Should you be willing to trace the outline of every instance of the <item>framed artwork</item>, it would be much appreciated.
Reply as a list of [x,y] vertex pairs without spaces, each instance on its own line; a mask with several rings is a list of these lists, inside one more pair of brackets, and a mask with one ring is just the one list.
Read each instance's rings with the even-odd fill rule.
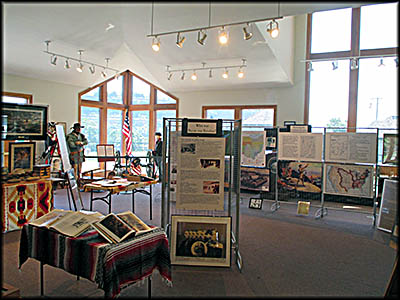
[[188,136],[211,137],[223,137],[222,126],[222,119],[213,120],[211,119],[190,119],[184,118],[182,121],[182,136]]
[[250,198],[249,203],[249,208],[256,209],[262,209],[263,199],[259,198]]
[[7,130],[3,138],[7,140],[46,140],[47,132],[48,106],[7,103],[2,103],[1,105],[3,118],[7,120],[6,128]]
[[83,209],[84,209],[83,202],[80,193],[79,189],[74,172],[74,171],[73,167],[65,172],[67,178],[69,189],[70,194],[71,196],[75,211],[79,211]]
[[283,160],[278,160],[278,187],[280,191],[285,192],[295,190],[302,192],[317,193],[321,193],[322,173],[322,163],[300,162],[289,161]]
[[240,184],[240,188],[243,189],[258,191],[269,191],[270,170],[265,168],[245,167],[241,167]]
[[188,216],[178,215],[172,215],[171,242],[171,264],[177,265],[211,266],[230,267],[231,261],[231,217]]
[[396,134],[384,134],[383,137],[383,152],[382,163],[385,164],[398,164],[398,135]]
[[10,142],[9,147],[9,162],[8,164],[10,173],[15,169],[20,168],[28,172],[33,171],[33,168],[35,160],[35,142],[24,142],[16,143]]

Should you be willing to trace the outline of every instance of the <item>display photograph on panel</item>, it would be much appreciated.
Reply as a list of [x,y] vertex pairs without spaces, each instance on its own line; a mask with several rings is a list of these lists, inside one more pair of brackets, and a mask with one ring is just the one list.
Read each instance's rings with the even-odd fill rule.
[[258,209],[262,209],[263,199],[259,198],[250,198],[249,201],[249,208]]
[[231,255],[230,233],[231,229],[231,217],[218,217],[194,216],[172,215],[171,244],[171,263],[176,265],[215,266],[230,267]]
[[10,143],[9,146],[9,171],[11,172],[15,169],[19,168],[29,172],[33,170],[34,163],[35,159],[35,142],[22,142],[20,143]]
[[398,164],[398,138],[397,134],[384,134],[383,137],[383,154],[382,163],[387,164]]
[[48,108],[47,106],[15,104],[9,103],[2,103],[2,115],[7,116],[7,131],[5,135],[5,139],[10,140],[45,140],[47,135],[47,120]]
[[240,175],[240,188],[243,189],[258,191],[269,191],[270,171],[269,169],[263,168],[245,167],[241,167]]
[[303,192],[316,193],[321,193],[322,169],[322,163],[298,162],[288,161],[282,160],[278,160],[278,189],[281,191],[288,191],[295,190]]
[[365,166],[359,165],[331,164],[325,164],[324,185],[324,192],[328,194],[335,194],[349,196],[372,198],[373,181],[374,171],[373,166],[363,165]]

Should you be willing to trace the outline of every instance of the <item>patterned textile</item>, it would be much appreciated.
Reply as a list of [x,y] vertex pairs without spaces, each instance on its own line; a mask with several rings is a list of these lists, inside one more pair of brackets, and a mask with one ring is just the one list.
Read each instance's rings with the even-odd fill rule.
[[29,182],[22,182],[11,184],[3,184],[2,189],[2,230],[3,232],[21,229],[23,225],[47,213],[53,209],[53,204],[54,200],[53,197],[52,182],[45,179]]
[[90,229],[80,236],[75,238],[71,238],[56,232],[27,224],[21,232],[19,259],[19,268],[21,268],[25,261],[30,257],[49,265],[63,269],[71,274],[83,277],[97,283],[99,288],[105,290],[105,297],[116,297],[124,287],[141,281],[150,275],[157,269],[166,284],[172,286],[170,258],[168,240],[162,228],[157,228],[147,233],[118,244],[109,244],[94,230]]

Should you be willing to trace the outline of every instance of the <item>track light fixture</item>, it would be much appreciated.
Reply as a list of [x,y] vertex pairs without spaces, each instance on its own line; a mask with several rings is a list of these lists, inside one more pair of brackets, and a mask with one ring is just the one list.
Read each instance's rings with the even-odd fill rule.
[[379,67],[384,67],[385,65],[383,62],[383,57],[382,59],[381,57],[380,62],[378,66]]
[[350,68],[351,70],[355,70],[358,69],[358,59],[356,58],[352,58],[350,64]]
[[51,64],[55,66],[56,66],[57,58],[57,56],[56,55],[52,55],[51,60]]
[[70,69],[71,66],[69,62],[69,59],[66,59],[64,67],[66,69]]
[[49,51],[49,45],[51,41],[47,40],[48,41],[45,41],[46,46],[46,50],[42,51],[51,56],[51,64],[54,65],[56,64],[57,57],[60,57],[65,59],[65,63],[64,68],[66,69],[70,69],[71,65],[70,61],[74,61],[77,62],[77,66],[76,70],[79,72],[83,72],[84,64],[90,65],[89,70],[93,75],[95,72],[95,66],[100,67],[98,68],[103,68],[103,71],[110,70],[115,71],[118,75],[119,71],[118,70],[108,67],[108,63],[110,59],[108,58],[105,59],[107,64],[106,66],[101,65],[97,64],[87,61],[83,61],[82,58],[82,54],[85,50],[78,50],[79,55],[79,59],[52,52]]
[[332,64],[332,69],[334,70],[338,69],[338,61],[333,61]]
[[251,29],[251,28],[248,22],[244,28],[243,26],[244,37],[243,35],[244,40],[248,40],[252,38],[253,34],[252,32],[247,29],[247,28]]
[[157,36],[153,38],[152,45],[152,49],[156,52],[158,52],[160,49],[160,40]]
[[89,72],[90,70],[91,74],[94,74],[95,72],[95,66],[93,65],[89,67]]
[[180,48],[184,47],[183,46],[183,44],[186,38],[183,36],[181,37],[180,33],[177,34],[177,38],[176,45]]
[[246,61],[246,59],[242,59],[242,63],[237,65],[214,66],[206,66],[206,62],[202,62],[202,67],[179,69],[170,69],[169,65],[166,66],[167,78],[169,81],[172,77],[173,72],[181,72],[181,80],[184,80],[185,76],[185,72],[188,71],[192,72],[191,79],[193,80],[197,80],[198,76],[197,72],[200,71],[208,70],[208,76],[209,78],[213,78],[213,70],[218,69],[224,69],[222,76],[225,80],[229,77],[228,73],[229,69],[237,69],[238,71],[237,76],[238,74],[238,78],[244,78],[244,70],[247,66]]
[[175,31],[153,33],[154,13],[154,2],[152,2],[151,19],[151,33],[146,36],[153,38],[152,45],[154,51],[160,51],[160,36],[173,34],[177,34],[177,38],[176,45],[181,48],[185,39],[181,34],[189,32],[197,32],[197,41],[200,45],[204,45],[206,37],[207,37],[206,30],[219,28],[218,40],[221,45],[226,45],[229,40],[229,36],[227,28],[228,27],[239,25],[246,25],[242,28],[243,30],[243,38],[246,40],[252,39],[253,34],[251,31],[251,23],[270,21],[267,30],[270,34],[272,38],[277,38],[279,34],[279,25],[276,20],[283,19],[283,18],[280,14],[280,2],[277,3],[278,7],[277,16],[268,18],[251,20],[238,22],[214,25],[211,26],[211,2],[209,2],[209,11],[208,26],[186,29]]
[[278,37],[279,33],[279,24],[274,20],[273,20],[268,24],[267,29],[267,31],[270,35],[274,39]]
[[224,45],[228,43],[229,37],[228,33],[225,29],[223,25],[219,32],[218,36],[218,40],[221,45]]
[[313,67],[312,66],[312,62],[308,62],[307,65],[307,71],[309,72],[314,71]]
[[398,57],[397,57],[393,59],[395,60],[394,61],[396,65],[397,68],[399,65]]
[[201,29],[198,33],[197,41],[200,45],[204,45],[205,44],[205,40],[207,36],[206,32],[204,31],[206,30]]

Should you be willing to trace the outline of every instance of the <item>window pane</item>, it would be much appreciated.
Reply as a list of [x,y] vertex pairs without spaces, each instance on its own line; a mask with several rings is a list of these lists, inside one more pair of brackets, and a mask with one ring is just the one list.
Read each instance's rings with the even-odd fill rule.
[[[273,126],[274,109],[243,109],[242,112],[242,124],[243,126],[254,125],[260,125],[260,130],[264,130],[264,127],[269,126]],[[258,128],[254,128],[255,131]]]
[[309,124],[315,127],[347,127],[348,107],[349,81],[349,60],[343,60],[338,62],[338,68],[333,71],[331,62],[313,62],[312,64],[314,71],[311,71],[310,78],[310,91],[309,114]]
[[233,120],[234,118],[234,113],[235,113],[234,109],[207,109],[206,112],[206,118],[209,119],[229,119]]
[[370,49],[394,47],[398,47],[398,3],[390,3],[388,4],[382,4],[362,6],[361,8],[360,33],[360,49]]
[[114,79],[110,81],[107,82],[107,102],[110,103],[117,103],[122,104],[123,102],[123,76],[121,76],[117,78],[119,79]]
[[82,101],[83,100],[100,101],[100,87],[96,87],[98,88],[93,89],[90,91],[81,96]]
[[[89,107],[81,106],[81,123],[84,128],[80,131],[85,135],[88,140],[88,145],[86,145],[84,151],[85,155],[92,156],[96,156],[97,152],[96,145],[99,144],[100,138],[100,109],[98,108]],[[98,165],[97,158],[87,158],[85,161],[85,165],[89,168],[92,166],[94,167]]]
[[137,156],[141,156],[146,155],[149,148],[149,111],[132,111],[132,141],[133,155]]
[[176,100],[175,100],[161,91],[156,89],[157,99],[157,104],[176,104]]
[[107,112],[107,143],[110,144],[114,144],[114,152],[119,151],[122,153],[121,143],[122,141],[122,111],[120,110],[108,109]]
[[132,76],[132,104],[149,104],[150,102],[150,85],[134,76]]
[[163,133],[163,118],[176,118],[176,110],[157,110],[156,113],[156,131],[159,132]]
[[4,96],[3,94],[2,98],[2,102],[5,103],[23,104],[28,104],[28,102],[26,98],[16,97],[8,96]]
[[350,50],[351,42],[351,22],[352,8],[345,8],[347,9],[342,9],[318,12],[312,13],[312,28],[311,49],[311,53],[316,53],[340,51],[345,51]]
[[394,58],[386,58],[382,60],[382,66],[380,58],[359,59],[359,81],[358,92],[357,115],[357,127],[390,128],[397,128],[398,114],[398,101],[397,103],[398,91],[397,81],[398,79],[398,67],[395,66]]

